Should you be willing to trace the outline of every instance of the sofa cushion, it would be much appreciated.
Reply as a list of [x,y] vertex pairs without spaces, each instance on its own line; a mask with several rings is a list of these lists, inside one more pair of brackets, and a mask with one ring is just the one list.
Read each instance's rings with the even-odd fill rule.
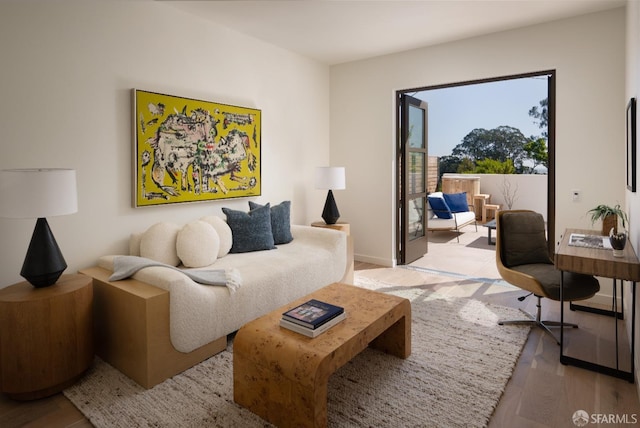
[[220,242],[219,249],[217,257],[219,258],[223,257],[228,254],[232,246],[233,239],[232,232],[230,227],[225,220],[220,217],[216,216],[206,216],[200,219],[210,224],[216,231],[218,235]]
[[[282,244],[286,244],[292,241],[293,237],[291,233],[290,220],[290,211],[291,201],[284,201],[279,204],[272,206],[270,210],[272,234],[276,245]],[[262,207],[263,206],[251,201],[249,201],[250,210]]]
[[439,218],[447,219],[451,219],[452,215],[450,210],[444,198],[436,196],[428,196],[428,202],[434,214]]
[[220,244],[220,239],[216,231],[212,225],[204,221],[196,220],[185,225],[178,233],[176,243],[177,254],[185,267],[194,268],[208,266],[212,264],[216,261],[218,255]]
[[450,209],[452,213],[464,212],[469,211],[469,206],[467,200],[466,192],[457,193],[449,194],[447,193],[443,194],[443,198]]
[[275,247],[271,226],[270,211],[270,204],[266,204],[265,206],[246,212],[239,211],[227,208],[221,208],[227,217],[227,222],[232,231],[233,241],[230,253],[237,253],[274,249]]
[[143,232],[140,242],[140,256],[163,263],[176,266],[180,263],[176,248],[176,239],[181,227],[177,224],[166,222],[161,222],[153,225]]

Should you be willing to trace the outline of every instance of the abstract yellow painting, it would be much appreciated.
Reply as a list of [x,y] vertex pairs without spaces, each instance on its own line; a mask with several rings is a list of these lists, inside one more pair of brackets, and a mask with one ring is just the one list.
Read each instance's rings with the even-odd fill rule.
[[256,109],[216,103],[133,89],[133,104],[135,131],[134,146],[134,206],[138,207],[256,196],[261,195],[261,111]]

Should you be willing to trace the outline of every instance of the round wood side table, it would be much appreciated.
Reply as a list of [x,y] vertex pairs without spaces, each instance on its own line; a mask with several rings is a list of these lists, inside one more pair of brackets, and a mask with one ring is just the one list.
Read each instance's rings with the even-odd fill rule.
[[94,358],[92,331],[93,316],[92,311],[93,294],[92,279],[84,275],[62,275],[56,284],[43,288],[36,288],[26,281],[9,286],[0,290],[0,391],[14,400],[31,400],[53,395],[75,382],[90,365]]

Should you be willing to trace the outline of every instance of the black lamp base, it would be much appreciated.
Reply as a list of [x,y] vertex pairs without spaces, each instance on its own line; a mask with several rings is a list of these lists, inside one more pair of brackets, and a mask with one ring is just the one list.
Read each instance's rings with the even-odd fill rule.
[[326,224],[335,224],[338,220],[340,216],[336,203],[331,190],[329,190],[323,211],[322,216]]
[[36,288],[46,287],[54,285],[67,267],[66,262],[57,244],[46,219],[44,218],[38,218],[31,240],[20,274],[23,277]]

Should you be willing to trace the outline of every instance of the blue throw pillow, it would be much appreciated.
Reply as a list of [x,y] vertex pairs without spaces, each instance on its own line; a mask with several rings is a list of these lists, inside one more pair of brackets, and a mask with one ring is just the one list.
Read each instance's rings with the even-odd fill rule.
[[428,202],[434,214],[439,218],[445,219],[449,219],[453,218],[450,210],[444,198],[438,197],[428,196]]
[[229,253],[240,253],[254,251],[274,249],[275,248],[273,236],[271,227],[270,204],[266,204],[265,206],[251,210],[247,213],[227,208],[221,208],[227,217],[227,222],[232,232],[232,246]]
[[461,212],[465,212],[469,211],[469,206],[467,202],[466,192],[460,192],[462,193],[448,194],[443,194],[444,199],[446,203],[450,208],[451,212],[456,213]]
[[[291,233],[290,222],[290,211],[291,201],[284,201],[279,204],[272,206],[270,210],[271,220],[271,227],[275,245],[286,244],[292,241],[293,237]],[[249,200],[249,205],[250,211],[263,206]]]

